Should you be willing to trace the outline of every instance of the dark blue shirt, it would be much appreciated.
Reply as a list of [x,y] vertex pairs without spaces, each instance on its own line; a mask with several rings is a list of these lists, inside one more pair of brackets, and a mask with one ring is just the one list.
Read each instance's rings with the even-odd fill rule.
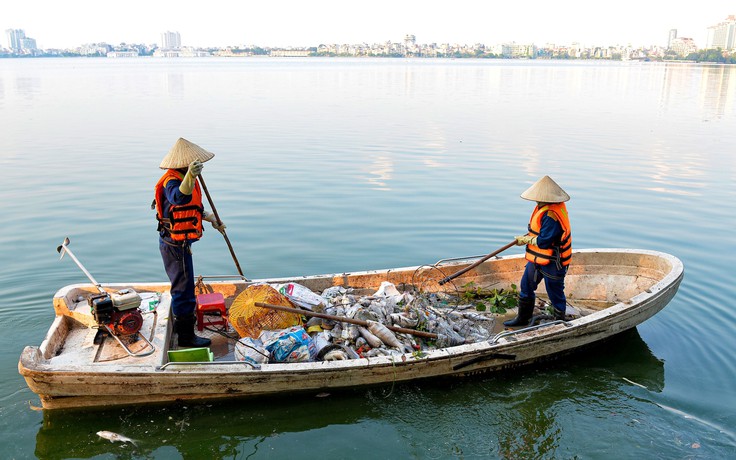
[[554,245],[559,243],[563,234],[563,230],[561,225],[558,221],[546,214],[545,214],[542,219],[540,232],[537,238],[537,246],[542,249],[551,249]]
[[187,195],[181,192],[179,188],[181,184],[181,181],[176,179],[172,179],[167,182],[164,192],[165,202],[164,213],[164,217],[168,217],[169,204],[180,205],[188,204],[192,200],[192,195]]

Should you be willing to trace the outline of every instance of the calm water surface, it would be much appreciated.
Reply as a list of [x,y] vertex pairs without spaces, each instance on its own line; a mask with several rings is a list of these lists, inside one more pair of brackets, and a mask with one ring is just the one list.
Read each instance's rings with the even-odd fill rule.
[[[72,59],[0,60],[0,181],[4,197],[0,251],[0,420],[5,458],[691,458],[733,458],[736,454],[736,376],[734,327],[733,244],[736,156],[736,67],[681,64],[446,60],[253,59]],[[87,280],[70,260],[59,261],[54,248],[68,235],[75,253],[100,282],[165,280],[150,203],[160,160],[179,136],[215,152],[203,173],[247,277],[255,278],[419,265],[450,257],[489,253],[524,231],[532,206],[518,195],[542,175],[549,174],[573,197],[569,204],[577,247],[647,248],[672,253],[683,260],[687,274],[675,299],[654,318],[605,345],[545,367],[511,375],[398,385],[333,394],[325,398],[286,396],[266,400],[46,414],[31,409],[40,403],[17,373],[17,359],[24,346],[40,344],[54,316],[50,298],[59,287]],[[222,238],[210,231],[195,247],[195,269],[200,274],[234,274],[235,268]],[[95,436],[98,430],[116,431],[138,440],[138,448],[110,443]]]

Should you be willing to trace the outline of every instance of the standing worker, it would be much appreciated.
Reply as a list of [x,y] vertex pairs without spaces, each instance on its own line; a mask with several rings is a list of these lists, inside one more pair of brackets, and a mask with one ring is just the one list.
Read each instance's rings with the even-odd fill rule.
[[521,198],[537,202],[529,222],[527,235],[515,236],[517,245],[526,245],[526,267],[520,283],[519,303],[517,317],[503,323],[507,327],[527,326],[532,318],[535,301],[535,291],[542,279],[544,279],[547,293],[553,307],[555,319],[565,320],[566,298],[564,292],[564,281],[571,258],[572,250],[571,228],[568,213],[564,203],[570,199],[569,195],[555,182],[549,176],[545,176],[521,194]]
[[202,220],[210,221],[213,227],[221,232],[225,229],[225,224],[218,225],[215,215],[204,210],[200,185],[197,179],[203,168],[203,163],[213,158],[214,154],[180,137],[160,164],[160,168],[166,170],[155,186],[155,207],[158,221],[159,245],[165,269],[171,282],[171,305],[174,317],[174,330],[178,337],[178,345],[182,347],[205,347],[211,344],[210,339],[199,337],[194,334],[196,299],[191,244],[201,238],[203,230]]

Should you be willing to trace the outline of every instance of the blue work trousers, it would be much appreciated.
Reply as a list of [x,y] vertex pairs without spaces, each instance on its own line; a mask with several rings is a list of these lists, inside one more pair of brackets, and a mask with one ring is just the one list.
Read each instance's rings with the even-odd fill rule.
[[558,268],[554,262],[547,265],[538,265],[528,261],[521,280],[519,298],[526,298],[535,299],[535,291],[543,278],[545,282],[545,287],[549,298],[554,308],[562,312],[566,311],[566,299],[564,291],[564,279],[567,271],[567,267]]
[[175,316],[190,316],[194,314],[196,305],[195,288],[191,247],[190,243],[176,244],[160,239],[160,249],[165,269],[169,278],[171,283],[172,311]]

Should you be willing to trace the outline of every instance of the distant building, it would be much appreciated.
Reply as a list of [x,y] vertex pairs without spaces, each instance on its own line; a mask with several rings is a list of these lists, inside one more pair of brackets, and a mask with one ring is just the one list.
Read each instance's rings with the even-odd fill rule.
[[736,15],[731,15],[724,21],[708,28],[708,35],[706,48],[711,49],[721,48],[723,50],[736,50]]
[[20,54],[30,54],[37,50],[36,40],[26,36],[24,30],[20,29],[7,29],[6,32],[8,47],[13,53]]
[[269,55],[273,57],[307,57],[312,53],[308,50],[301,49],[289,50],[280,49],[276,49],[270,51]]
[[193,48],[186,47],[184,48],[174,50],[170,49],[157,49],[153,54],[154,57],[176,58],[185,57],[205,57],[213,55],[209,51],[193,49]]
[[139,53],[136,51],[113,51],[108,53],[107,52],[106,57],[111,58],[123,58],[138,57]]
[[507,43],[502,45],[502,55],[507,58],[529,58],[535,56],[536,48],[534,45],[522,44],[513,43]]
[[667,46],[668,49],[671,49],[673,41],[677,38],[677,29],[671,29],[669,32]]
[[181,38],[179,32],[167,31],[161,34],[161,42],[162,44],[161,48],[165,50],[180,49],[181,47]]
[[24,31],[20,29],[6,29],[6,36],[8,45],[8,49],[13,52],[20,52],[20,40],[25,37]]
[[103,56],[107,55],[107,53],[112,51],[112,46],[105,43],[97,43],[93,44],[86,44],[81,46],[76,50],[80,55],[85,56]]
[[679,56],[685,57],[692,53],[696,53],[698,50],[692,38],[681,37],[673,39],[669,49],[673,50]]
[[25,37],[20,40],[21,48],[22,51],[27,51],[31,52],[37,50],[37,46],[36,41],[35,39],[29,37]]
[[416,44],[416,39],[415,35],[411,34],[406,34],[404,40],[404,55],[417,55],[419,50]]

